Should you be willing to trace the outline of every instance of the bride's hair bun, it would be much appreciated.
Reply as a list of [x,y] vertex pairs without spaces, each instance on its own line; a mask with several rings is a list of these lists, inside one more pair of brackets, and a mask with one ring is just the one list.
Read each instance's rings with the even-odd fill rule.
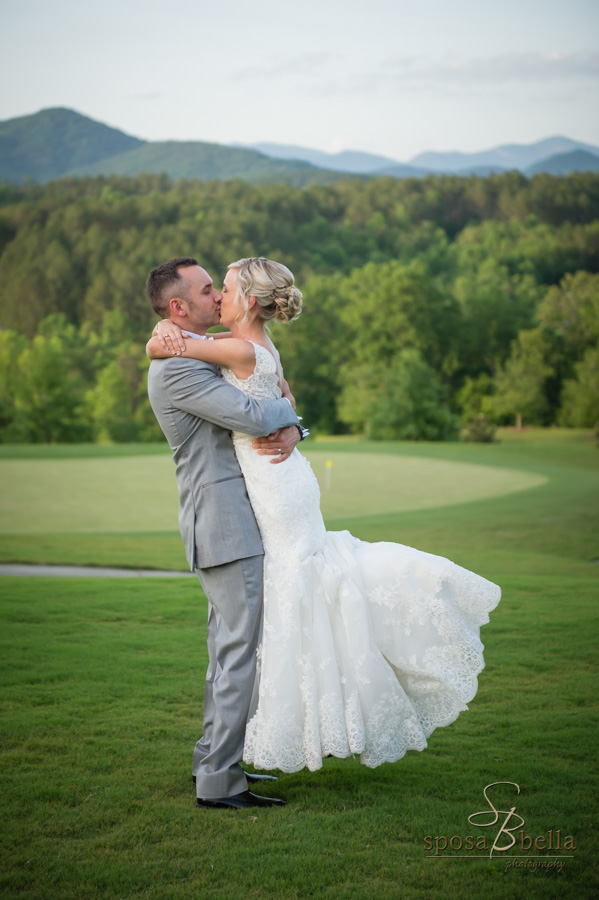
[[265,258],[245,258],[231,264],[227,268],[237,270],[237,297],[245,311],[245,320],[249,312],[249,299],[255,296],[259,309],[259,315],[264,321],[274,320],[284,323],[290,322],[299,316],[302,306],[302,294],[294,284],[294,277],[291,271],[281,263]]
[[302,306],[302,294],[295,285],[291,285],[283,290],[275,299],[276,309],[274,316],[275,320],[283,323],[287,323],[292,321],[299,316]]

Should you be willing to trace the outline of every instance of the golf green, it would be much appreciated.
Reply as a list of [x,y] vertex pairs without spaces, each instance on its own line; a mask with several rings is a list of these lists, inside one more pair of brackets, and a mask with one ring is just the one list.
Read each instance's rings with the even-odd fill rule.
[[[0,476],[3,486],[3,500],[0,512],[0,534],[165,532],[178,530],[178,500],[173,462],[168,455],[69,459],[0,459]],[[321,486],[323,515],[327,518],[366,516],[436,508],[496,497],[538,487],[546,482],[546,478],[536,473],[492,466],[419,457],[355,452],[329,453],[312,449],[307,455]]]

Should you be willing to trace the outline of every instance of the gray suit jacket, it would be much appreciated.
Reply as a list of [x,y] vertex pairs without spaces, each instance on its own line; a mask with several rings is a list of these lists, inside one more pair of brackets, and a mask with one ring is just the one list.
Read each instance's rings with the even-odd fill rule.
[[263,550],[259,532],[233,447],[230,429],[256,436],[269,434],[281,427],[297,424],[298,420],[287,400],[255,401],[223,380],[216,366],[196,360],[176,357],[151,361],[148,379],[148,393],[153,410],[173,452],[180,499],[179,524],[190,568],[206,568],[261,554]]

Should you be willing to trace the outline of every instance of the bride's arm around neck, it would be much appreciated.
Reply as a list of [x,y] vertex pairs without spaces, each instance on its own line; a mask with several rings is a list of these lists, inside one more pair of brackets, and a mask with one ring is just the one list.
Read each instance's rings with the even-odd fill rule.
[[199,360],[225,367],[229,369],[240,379],[245,379],[254,373],[255,366],[255,351],[251,342],[237,338],[214,341],[189,339],[185,341],[185,350],[181,352],[174,352],[165,348],[159,337],[151,337],[146,346],[146,353],[150,359],[167,358],[178,356]]

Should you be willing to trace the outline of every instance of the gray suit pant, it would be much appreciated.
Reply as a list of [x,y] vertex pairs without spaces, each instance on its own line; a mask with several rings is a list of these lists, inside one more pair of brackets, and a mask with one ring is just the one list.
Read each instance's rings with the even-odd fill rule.
[[203,733],[194,750],[193,765],[197,796],[204,800],[231,796],[246,790],[248,786],[241,764],[247,720],[255,713],[258,696],[256,673],[256,652],[262,635],[263,581],[263,556],[259,555],[212,567],[195,570],[209,601],[207,639],[209,660],[205,689]]

